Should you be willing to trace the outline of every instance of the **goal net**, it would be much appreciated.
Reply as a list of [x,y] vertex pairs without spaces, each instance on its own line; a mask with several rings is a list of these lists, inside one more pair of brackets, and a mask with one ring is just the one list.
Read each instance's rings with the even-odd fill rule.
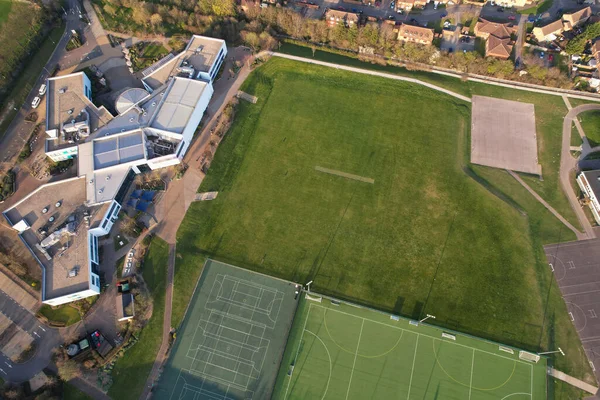
[[540,356],[536,354],[527,352],[525,351],[520,351],[519,354],[519,359],[526,361],[537,363],[540,359]]
[[305,298],[308,300],[315,301],[321,303],[322,301],[322,297],[318,296],[313,296],[307,293],[306,292]]

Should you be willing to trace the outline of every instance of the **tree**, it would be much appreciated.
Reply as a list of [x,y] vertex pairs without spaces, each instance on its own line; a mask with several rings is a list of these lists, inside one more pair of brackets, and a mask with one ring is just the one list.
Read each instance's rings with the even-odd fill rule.
[[234,0],[199,0],[198,4],[201,12],[206,15],[212,15],[220,17],[230,16],[234,16],[236,13],[236,8]]
[[155,29],[161,25],[163,21],[163,19],[160,14],[156,13],[150,17],[150,22],[151,24]]

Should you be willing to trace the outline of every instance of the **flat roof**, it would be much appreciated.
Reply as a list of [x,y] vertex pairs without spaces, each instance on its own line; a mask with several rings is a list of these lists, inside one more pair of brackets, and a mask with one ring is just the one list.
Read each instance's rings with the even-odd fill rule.
[[589,171],[583,171],[582,173],[585,177],[591,189],[598,200],[600,201],[600,170],[593,170]]
[[153,89],[156,89],[168,82],[168,78],[177,74],[177,69],[184,61],[196,71],[208,72],[216,60],[218,53],[225,42],[225,40],[196,35],[193,35],[184,51],[183,51],[167,62],[159,61],[154,69],[143,78],[143,81]]
[[[110,121],[113,117],[104,107],[98,108],[85,96],[84,87],[84,73],[80,72],[73,74],[50,78],[47,81],[47,87],[46,100],[48,105],[46,118],[47,124],[47,130],[60,129],[61,125],[79,117],[84,109],[89,115],[91,132],[104,125]],[[57,140],[53,146],[59,147],[64,144]]]
[[[89,209],[84,205],[86,198],[85,179],[75,178],[41,186],[27,197],[5,212],[10,221],[14,224],[24,218],[31,227],[21,234],[23,239],[45,269],[46,273],[44,284],[45,294],[45,299],[50,299],[88,289],[89,283],[87,229],[84,220],[84,212]],[[49,259],[36,247],[43,239],[66,223],[72,217],[75,228],[73,234],[62,234],[58,242],[46,248],[47,253],[53,258]],[[69,272],[76,269],[77,275],[69,278]],[[40,234],[41,228],[47,231],[46,235]],[[49,222],[50,217],[54,217],[54,222]],[[46,213],[41,212],[45,208],[49,208]],[[60,201],[60,208],[54,205]]]
[[534,104],[474,95],[472,98],[471,163],[538,175],[542,174],[541,166],[538,162]]
[[142,159],[145,157],[144,140],[144,134],[140,129],[132,132],[95,139],[93,143],[94,171],[112,166]]
[[208,84],[206,82],[175,77],[166,92],[160,105],[155,117],[151,122],[150,127],[176,133],[181,134],[186,126],[199,100]]

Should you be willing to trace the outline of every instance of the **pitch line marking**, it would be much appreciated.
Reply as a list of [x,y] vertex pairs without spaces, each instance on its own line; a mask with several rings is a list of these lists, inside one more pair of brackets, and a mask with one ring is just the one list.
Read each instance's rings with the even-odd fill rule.
[[[359,357],[366,358],[378,358],[386,355],[393,351],[397,347],[401,340],[403,336],[404,330],[401,330],[401,334],[394,346],[388,350],[380,354],[374,355],[366,355],[358,354]],[[327,313],[325,311],[323,319],[325,328],[329,337],[335,345],[344,351],[350,354],[355,354],[351,351],[338,344],[333,337],[328,328],[327,319],[326,317]],[[367,321],[371,321],[368,318]]]
[[521,392],[517,393],[513,393],[506,396],[501,399],[502,400],[504,400],[510,397],[519,395],[523,395],[532,396],[529,393]]
[[356,361],[360,344],[360,342],[362,335],[364,324],[364,318],[361,325],[361,329],[360,331],[356,350],[353,364],[351,372],[350,380],[349,382],[346,396],[346,400],[348,399],[349,394],[351,386],[352,379]]
[[327,383],[322,398],[322,400],[324,399],[327,393],[330,382],[330,381],[332,374],[332,360],[328,348],[321,338],[316,334],[309,330],[305,329],[305,331],[313,335],[321,342],[327,353],[329,361],[329,375]]
[[472,389],[473,374],[474,364],[475,351],[473,348],[472,355],[472,361],[471,372],[469,388],[469,400],[471,399]]
[[411,372],[408,391],[407,400],[410,398],[410,393],[414,371],[415,364],[418,346],[418,344],[419,336],[417,336],[414,354],[413,359],[412,367]]
[[[386,326],[391,328],[409,332],[414,334],[424,336],[436,340],[440,340],[439,338],[398,327],[381,322],[361,317],[341,311],[319,305],[314,304],[310,304],[311,307],[317,307],[343,314],[351,316],[355,318],[366,320],[374,323]],[[452,342],[448,341],[447,343],[458,346],[470,349],[474,349],[479,352],[484,353],[512,361],[522,364],[530,366],[530,364],[524,361],[522,361],[484,350],[479,349],[459,343]]]
[[[294,366],[295,368],[296,364],[298,358],[299,352],[302,342],[303,337],[306,330],[306,326],[309,318],[310,311],[312,307],[312,304],[310,304],[309,307],[305,321],[300,339],[297,350],[296,355],[294,359]],[[292,373],[289,378],[288,383],[286,390],[285,397],[284,395],[284,400],[287,398],[290,385],[291,381],[293,377],[293,371],[292,369]]]

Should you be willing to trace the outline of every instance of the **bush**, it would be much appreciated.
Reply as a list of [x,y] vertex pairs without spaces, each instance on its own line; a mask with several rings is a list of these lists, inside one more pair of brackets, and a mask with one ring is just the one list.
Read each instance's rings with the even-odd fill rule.
[[584,30],[581,34],[577,36],[567,44],[565,49],[568,54],[578,54],[583,53],[589,40],[591,40],[599,36],[600,36],[600,23],[594,23],[586,26]]

